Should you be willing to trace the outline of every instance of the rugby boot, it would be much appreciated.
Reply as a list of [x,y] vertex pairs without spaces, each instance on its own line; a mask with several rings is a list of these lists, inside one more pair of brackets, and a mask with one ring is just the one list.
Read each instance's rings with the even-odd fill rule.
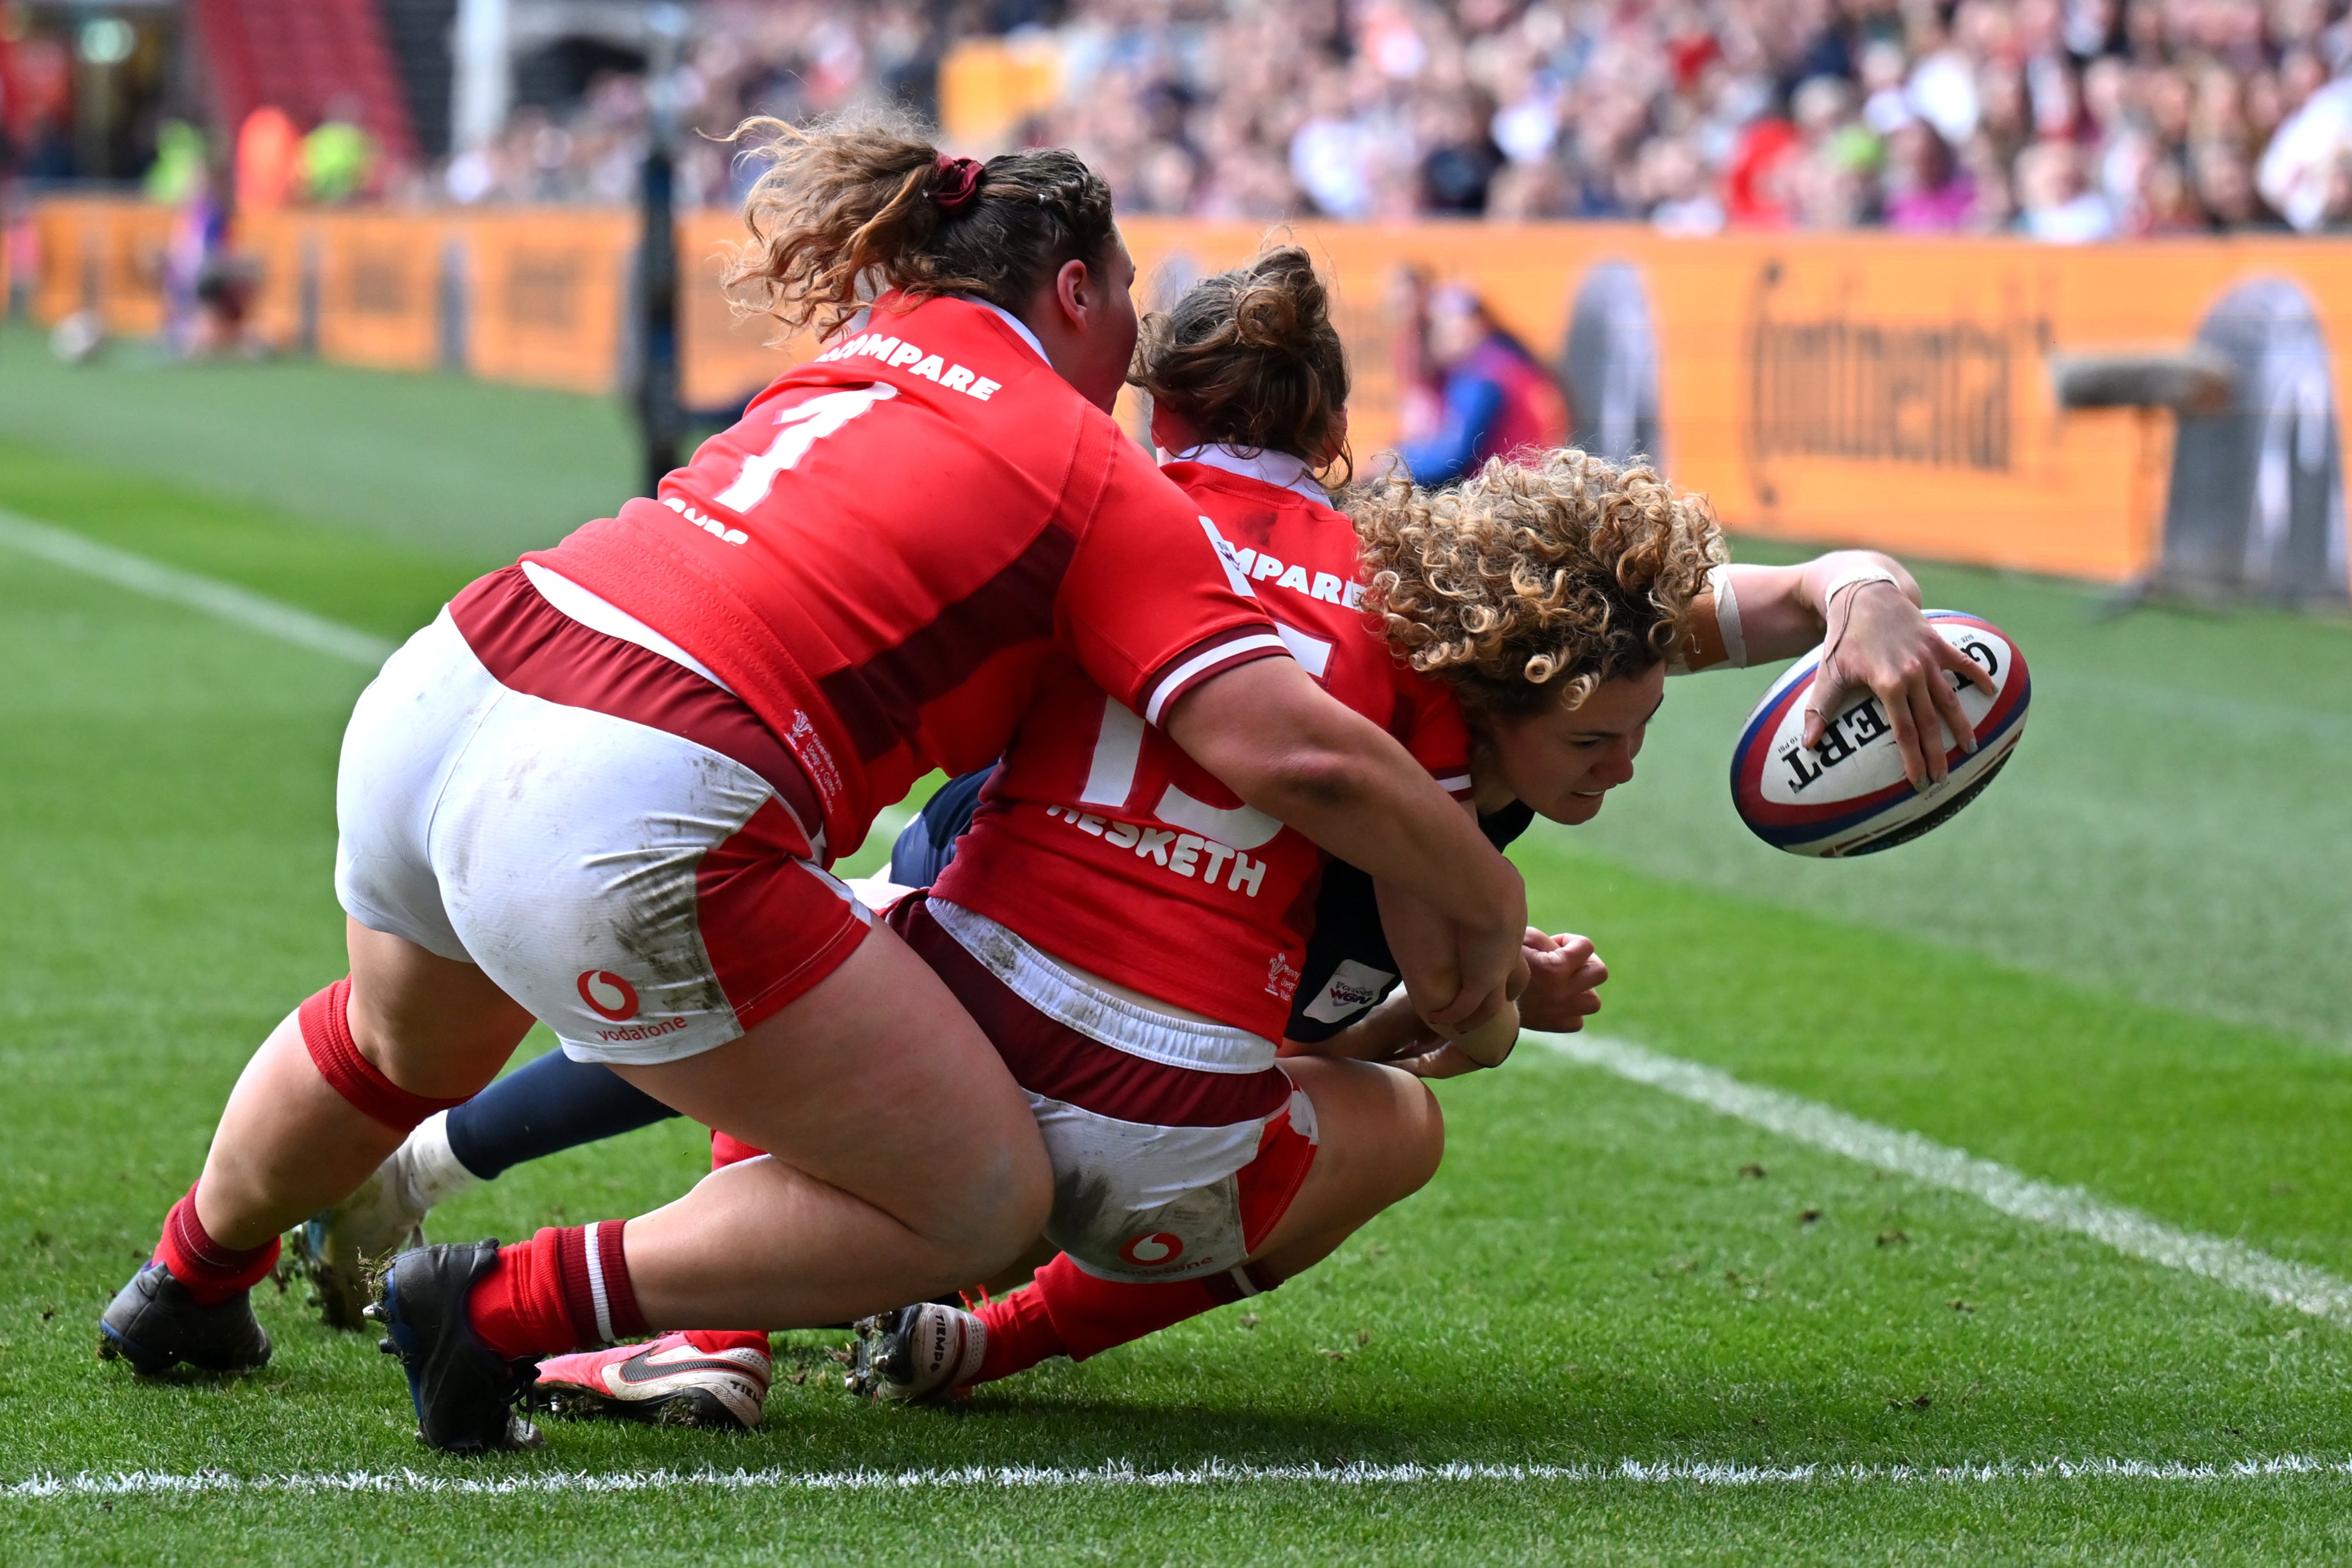
[[467,1305],[474,1286],[495,1266],[499,1245],[487,1239],[481,1243],[431,1245],[400,1254],[383,1275],[381,1297],[362,1315],[386,1330],[378,1349],[400,1358],[417,1416],[419,1440],[439,1450],[466,1456],[494,1450],[538,1448],[544,1439],[537,1427],[512,1408],[531,1392],[535,1361],[508,1362],[482,1344],[473,1330]]
[[349,1197],[314,1216],[285,1239],[293,1270],[310,1285],[315,1303],[329,1327],[356,1330],[364,1326],[362,1312],[373,1295],[368,1270],[394,1254],[425,1243],[423,1222],[436,1204],[480,1183],[449,1151],[444,1111],[420,1124]]
[[746,1345],[709,1353],[698,1348],[682,1333],[672,1332],[648,1343],[557,1356],[539,1364],[536,1398],[554,1414],[572,1417],[607,1417],[714,1430],[751,1430],[759,1425],[773,1372],[769,1352]]
[[368,1265],[424,1243],[421,1211],[410,1202],[395,1167],[397,1151],[349,1199],[319,1213],[285,1238],[291,1270],[310,1287],[313,1301],[328,1327],[354,1330],[365,1327],[362,1313],[372,1295],[367,1278]]
[[985,1354],[986,1329],[978,1316],[956,1307],[924,1301],[860,1320],[854,1325],[856,1337],[845,1385],[852,1394],[877,1403],[937,1402],[957,1396],[980,1369]]
[[272,1343],[253,1312],[248,1291],[241,1291],[214,1304],[204,1303],[160,1261],[151,1260],[118,1292],[100,1318],[100,1359],[124,1359],[142,1375],[159,1375],[184,1363],[207,1372],[241,1373],[258,1369],[269,1360]]

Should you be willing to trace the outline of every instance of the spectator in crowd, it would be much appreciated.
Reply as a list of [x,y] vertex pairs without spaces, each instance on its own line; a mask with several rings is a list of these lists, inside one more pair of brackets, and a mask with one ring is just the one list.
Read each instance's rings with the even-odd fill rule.
[[[814,0],[706,0],[673,92],[692,129],[720,137],[746,112],[800,118],[879,96],[929,103],[961,39],[1026,23],[1024,47],[1057,61],[1059,95],[1013,128],[1012,140],[1073,145],[1109,179],[1124,210],[1231,219],[1633,218],[1671,233],[1879,225],[1922,233],[2014,231],[2055,241],[2288,223],[2306,231],[2352,221],[2352,89],[2329,78],[2352,65],[2348,0],[880,0],[848,7]],[[499,142],[449,165],[448,193],[466,201],[618,201],[646,136],[645,84],[625,76],[599,81],[577,104],[519,112]],[[679,172],[684,200],[729,204],[743,180],[724,142],[690,139]]]
[[[2308,232],[2352,221],[2352,208],[2346,207],[2343,172],[2352,153],[2352,77],[2315,89],[2281,127],[2263,156],[2257,177],[2262,197],[2296,229]],[[2281,70],[2281,95],[2291,95],[2290,70]]]
[[1951,146],[1929,120],[1914,118],[1895,123],[1888,138],[1885,220],[1887,226],[1899,232],[1930,234],[1957,232],[1969,226],[1977,209],[1976,183],[1960,167]]
[[302,193],[314,203],[331,204],[347,202],[362,193],[376,164],[373,141],[358,123],[359,109],[354,100],[340,99],[320,122],[300,141],[299,164]]
[[1497,322],[1477,294],[1463,286],[1447,284],[1426,293],[1425,308],[1414,313],[1420,331],[1399,333],[1404,381],[1437,388],[1433,409],[1425,398],[1421,405],[1424,430],[1403,442],[1400,454],[1415,481],[1428,486],[1450,483],[1474,471],[1489,457],[1561,444],[1570,431],[1569,409],[1557,383],[1529,350]]
[[1287,166],[1300,191],[1322,215],[1348,219],[1370,217],[1374,206],[1373,176],[1381,152],[1378,131],[1357,116],[1349,77],[1335,64],[1319,72],[1310,83],[1310,111],[1289,140]]
[[248,113],[239,128],[235,152],[235,207],[240,214],[262,214],[275,210],[296,192],[301,160],[301,135],[289,116],[273,105],[262,105]]
[[2017,187],[2021,230],[2031,237],[2049,243],[2081,244],[2110,237],[2116,231],[2115,216],[2104,198],[2087,187],[2078,150],[2068,141],[2041,141],[2025,149],[2017,161]]

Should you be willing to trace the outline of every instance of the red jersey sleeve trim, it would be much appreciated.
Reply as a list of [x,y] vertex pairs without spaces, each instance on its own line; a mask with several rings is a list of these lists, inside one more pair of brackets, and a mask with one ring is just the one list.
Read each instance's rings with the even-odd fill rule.
[[1459,775],[1437,777],[1436,781],[1451,797],[1458,800],[1468,800],[1473,795],[1473,779],[1469,774],[1464,773]]
[[1213,674],[1244,663],[1271,655],[1291,656],[1285,640],[1260,622],[1232,628],[1193,644],[1171,658],[1144,684],[1142,715],[1147,722],[1158,726],[1175,701]]

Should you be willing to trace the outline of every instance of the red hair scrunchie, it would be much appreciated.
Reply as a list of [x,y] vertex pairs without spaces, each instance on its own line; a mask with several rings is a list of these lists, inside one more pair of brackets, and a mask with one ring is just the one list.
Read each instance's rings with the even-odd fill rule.
[[939,179],[931,193],[933,201],[944,211],[952,213],[968,204],[977,194],[983,166],[980,161],[968,157],[952,157],[943,152],[939,154],[935,167]]

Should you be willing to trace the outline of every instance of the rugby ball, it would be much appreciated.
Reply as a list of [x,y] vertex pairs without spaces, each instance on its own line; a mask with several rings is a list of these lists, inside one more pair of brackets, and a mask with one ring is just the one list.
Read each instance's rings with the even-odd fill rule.
[[2002,768],[2022,733],[2031,696],[2030,672],[2021,652],[1997,628],[1976,616],[1931,609],[1925,614],[1938,634],[1991,674],[1995,690],[1991,695],[1949,674],[1979,745],[1973,756],[1963,751],[1939,723],[1937,733],[1947,747],[1948,777],[1925,790],[1914,790],[1905,776],[1893,728],[1877,697],[1865,692],[1848,703],[1825,727],[1820,747],[1801,745],[1807,700],[1822,655],[1817,647],[1774,682],[1748,718],[1732,758],[1731,787],[1737,810],[1753,833],[1777,849],[1812,857],[1848,857],[1886,850],[1934,830],[1972,802]]

